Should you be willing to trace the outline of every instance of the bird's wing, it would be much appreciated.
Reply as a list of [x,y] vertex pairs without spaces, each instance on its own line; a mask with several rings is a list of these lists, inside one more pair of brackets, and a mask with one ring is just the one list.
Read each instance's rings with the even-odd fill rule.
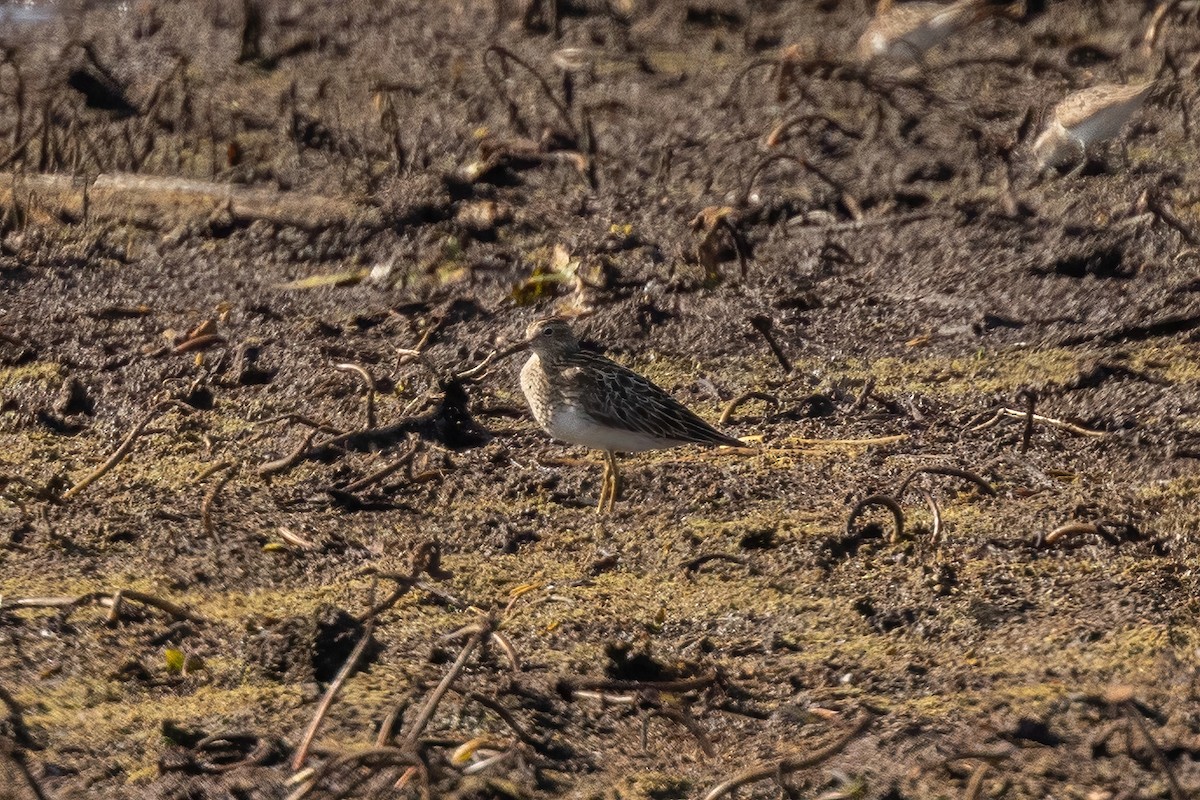
[[642,376],[598,354],[581,351],[563,373],[575,398],[585,412],[600,424],[673,442],[739,446],[744,443],[713,428],[660,388]]
[[1094,115],[1114,106],[1133,101],[1139,102],[1143,100],[1153,86],[1153,81],[1144,84],[1122,85],[1105,84],[1087,88],[1066,97],[1055,108],[1055,119],[1066,128],[1073,128],[1086,122]]

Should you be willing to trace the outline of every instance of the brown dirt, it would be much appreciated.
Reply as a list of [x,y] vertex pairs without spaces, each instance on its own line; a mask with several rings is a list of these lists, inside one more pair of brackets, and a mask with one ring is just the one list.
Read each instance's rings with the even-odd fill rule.
[[[1153,7],[1143,3],[1032,3],[1024,19],[987,21],[929,57],[924,74],[866,75],[842,64],[865,20],[866,2],[562,2],[558,22],[510,3],[256,3],[256,26],[238,3],[146,3],[60,11],[7,29],[0,75],[0,152],[11,175],[0,184],[0,685],[22,709],[0,724],[0,780],[16,798],[30,797],[12,762],[21,759],[49,798],[285,798],[293,754],[324,690],[365,631],[358,618],[394,586],[367,571],[408,574],[412,552],[437,541],[443,570],[377,617],[362,668],[350,676],[313,743],[313,766],[369,746],[398,702],[397,746],[465,642],[449,635],[489,613],[520,659],[517,671],[496,642],[470,655],[456,686],[497,702],[530,737],[522,744],[494,709],[449,693],[422,734],[419,752],[436,796],[694,798],[738,771],[814,753],[869,711],[871,725],[838,754],[782,779],[797,797],[1175,798],[1200,786],[1200,633],[1196,630],[1200,508],[1200,261],[1195,69],[1154,96],[1118,145],[1075,176],[1037,181],[1026,148],[1042,110],[1072,87],[1153,73],[1165,53],[1187,70],[1200,50],[1195,14],[1171,13],[1149,63],[1137,51]],[[756,390],[778,401],[746,403],[725,428],[759,446],[755,454],[678,450],[624,458],[626,490],[612,517],[595,516],[599,460],[546,439],[524,415],[512,362],[476,383],[440,385],[395,349],[418,346],[442,376],[473,365],[535,316],[577,312],[587,338],[715,420],[730,398]],[[853,504],[894,488],[916,466],[967,468],[990,482],[994,497],[953,476],[918,476],[941,510],[941,539],[921,493],[904,494],[905,538],[891,542],[886,510],[872,506],[848,534]],[[358,363],[376,378],[378,430],[263,477],[258,467],[297,451],[310,431],[292,413],[350,432],[365,426],[363,381],[341,363]],[[123,590],[161,597],[199,617],[186,620],[126,597],[115,620],[101,604],[24,609],[15,600]],[[1024,409],[1023,389],[1035,393],[1037,413],[1104,433],[1094,437],[1039,423],[1024,453],[1020,419],[979,427],[1000,406]],[[203,184],[130,190],[89,181],[99,173],[135,173],[240,187],[228,203]],[[750,256],[744,279],[727,226],[706,247],[691,221],[707,206],[723,206]],[[62,493],[104,462],[148,411],[169,398],[119,465],[67,500]],[[454,748],[479,736],[508,756],[470,776]],[[548,54],[567,45],[590,53],[565,104],[562,73]],[[781,101],[772,63],[792,43],[802,55]],[[752,322],[765,316],[794,370],[786,376]],[[343,488],[408,453],[408,465],[361,492]],[[177,343],[208,319],[222,338],[206,350]],[[204,735],[246,733],[234,753],[196,748]],[[1067,522],[1099,523],[1098,533],[1036,541]],[[350,775],[341,770],[308,796],[343,797]],[[804,114],[773,149],[765,141],[781,120]],[[610,680],[616,704],[575,692]],[[527,61],[556,100],[528,73],[491,44]],[[779,796],[770,778],[739,796]],[[256,763],[221,767],[261,744]],[[75,187],[36,174],[78,175]]]

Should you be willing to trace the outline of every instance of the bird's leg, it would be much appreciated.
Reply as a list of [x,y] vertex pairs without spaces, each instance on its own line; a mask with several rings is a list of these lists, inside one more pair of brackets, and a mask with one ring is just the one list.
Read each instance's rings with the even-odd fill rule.
[[602,514],[611,512],[615,506],[616,497],[619,491],[619,473],[615,453],[605,450],[605,464],[600,497],[597,507],[597,513]]
[[598,515],[604,513],[608,500],[610,484],[610,479],[611,461],[608,456],[607,450],[605,459],[600,493],[596,511]]
[[608,511],[611,512],[614,508],[621,490],[621,477],[615,451],[605,451],[610,463],[610,486]]

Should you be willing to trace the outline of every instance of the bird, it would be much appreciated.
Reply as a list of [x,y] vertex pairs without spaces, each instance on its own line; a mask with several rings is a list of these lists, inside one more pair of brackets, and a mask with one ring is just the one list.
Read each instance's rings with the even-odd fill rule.
[[1068,95],[1053,108],[1046,128],[1034,142],[1032,149],[1040,169],[1060,166],[1078,158],[1081,166],[1086,160],[1088,146],[1116,137],[1154,88],[1154,81],[1134,84],[1105,84],[1089,87]]
[[743,442],[714,428],[648,379],[602,355],[584,349],[568,322],[559,316],[537,320],[528,326],[524,340],[512,349],[533,351],[520,372],[520,386],[536,422],[551,438],[605,452],[605,467],[597,513],[612,512],[621,487],[616,454],[669,448],[689,444],[712,446],[745,447]]
[[994,0],[961,0],[948,4],[925,2],[913,2],[894,4],[889,0],[881,0],[874,15],[857,43],[858,56],[864,63],[879,58],[887,58],[920,63],[925,52],[948,39],[954,34],[995,13],[1001,12]]

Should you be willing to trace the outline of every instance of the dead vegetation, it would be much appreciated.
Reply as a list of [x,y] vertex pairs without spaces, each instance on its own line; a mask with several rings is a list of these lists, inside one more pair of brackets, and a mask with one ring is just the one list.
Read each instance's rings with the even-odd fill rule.
[[[1200,439],[1199,163],[1192,131],[1199,46],[1193,4],[1033,3],[983,22],[903,68],[856,59],[865,3],[467,1],[435,16],[426,4],[235,2],[87,4],[0,31],[0,748],[0,782],[19,798],[720,797],[1188,797],[1200,787],[1196,577]],[[727,458],[683,449],[628,460],[639,475],[611,519],[592,516],[595,470],[531,428],[505,351],[532,316],[577,315],[579,330],[752,445]],[[1150,73],[1163,82],[1123,138],[1069,176],[1038,177],[1028,150],[1049,106],[1075,88]]]

